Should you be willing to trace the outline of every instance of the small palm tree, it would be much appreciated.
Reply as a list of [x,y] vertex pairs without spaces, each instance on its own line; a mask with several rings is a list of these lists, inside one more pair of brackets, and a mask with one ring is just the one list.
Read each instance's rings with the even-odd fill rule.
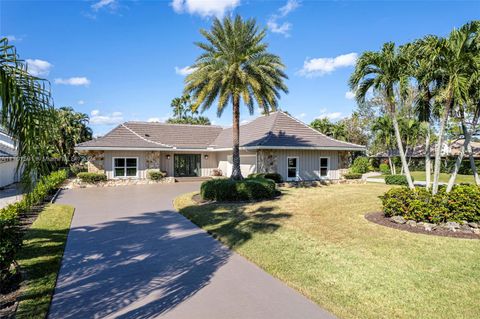
[[394,44],[390,42],[385,44],[380,52],[373,52],[369,51],[362,54],[358,59],[354,73],[351,75],[350,82],[351,89],[356,93],[356,98],[359,103],[364,103],[367,93],[371,88],[375,92],[384,95],[386,102],[386,112],[391,116],[400,157],[402,163],[402,167],[407,179],[409,187],[413,189],[414,185],[411,177],[403,147],[397,116],[397,102],[398,98],[395,93],[397,90],[401,92],[403,87],[406,87],[407,79],[405,72],[405,65],[404,57],[400,55]]
[[239,15],[234,18],[226,17],[221,21],[215,18],[211,31],[199,30],[208,42],[196,43],[203,51],[192,67],[195,71],[186,77],[185,92],[189,93],[194,100],[194,110],[201,108],[202,112],[217,102],[217,116],[221,115],[230,101],[233,108],[233,165],[231,178],[237,180],[242,179],[240,168],[239,141],[240,104],[242,99],[250,114],[254,114],[254,101],[266,113],[277,109],[280,96],[279,91],[289,92],[283,80],[288,78],[284,71],[285,67],[279,57],[267,52],[268,45],[262,41],[267,33],[264,29],[260,31],[254,19],[243,20]]

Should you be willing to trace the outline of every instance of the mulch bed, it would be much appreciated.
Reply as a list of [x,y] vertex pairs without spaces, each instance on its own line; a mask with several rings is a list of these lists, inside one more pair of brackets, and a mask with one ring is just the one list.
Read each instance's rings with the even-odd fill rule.
[[438,236],[459,238],[476,239],[480,239],[480,235],[475,234],[471,233],[464,233],[459,231],[455,232],[450,231],[443,229],[437,229],[430,231],[428,231],[420,227],[412,227],[406,224],[399,224],[392,222],[389,218],[385,216],[383,212],[366,213],[365,217],[368,221],[384,226],[400,230],[428,235]]
[[[18,303],[18,299],[21,295],[21,291],[23,278],[20,269],[20,272],[8,280],[8,282],[2,284],[0,288],[0,318],[15,318],[15,314]],[[32,207],[32,209],[24,214],[20,215],[20,227],[23,232],[26,232],[37,218],[39,214],[52,199],[55,196],[48,196],[45,200],[43,204],[36,206]]]

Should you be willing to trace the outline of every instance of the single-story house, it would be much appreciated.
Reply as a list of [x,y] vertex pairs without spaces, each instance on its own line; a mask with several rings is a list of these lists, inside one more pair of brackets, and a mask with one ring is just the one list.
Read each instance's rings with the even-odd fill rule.
[[[129,178],[144,179],[148,177],[148,170],[158,170],[166,172],[167,176],[180,177],[204,177],[219,174],[230,176],[232,169],[232,128],[224,128],[217,126],[153,123],[132,121],[120,124],[104,136],[77,145],[76,150],[87,155],[89,172],[104,172],[108,179]],[[251,173],[274,172],[281,174],[284,180],[297,181],[301,180],[340,179],[343,170],[347,168],[348,153],[354,151],[364,151],[366,147],[337,140],[320,133],[300,121],[281,111],[277,111],[257,118],[250,122],[240,126],[240,150],[242,175],[246,176]]]
[[15,183],[19,181],[19,174],[17,170],[18,164],[17,150],[14,141],[12,137],[7,134],[4,130],[0,128],[0,187],[4,187],[11,184]]

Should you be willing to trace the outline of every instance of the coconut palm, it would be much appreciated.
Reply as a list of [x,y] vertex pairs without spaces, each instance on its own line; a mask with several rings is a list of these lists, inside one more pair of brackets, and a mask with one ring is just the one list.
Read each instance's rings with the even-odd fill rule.
[[414,188],[414,186],[407,163],[402,142],[397,116],[397,102],[400,97],[396,96],[395,92],[398,91],[402,92],[402,88],[406,86],[407,79],[405,70],[406,68],[404,58],[399,52],[393,43],[389,42],[384,44],[380,52],[376,52],[368,51],[362,54],[357,61],[354,73],[350,76],[350,85],[353,92],[356,92],[356,98],[359,103],[364,103],[366,98],[367,93],[371,90],[375,93],[384,95],[386,103],[385,110],[391,117],[403,170],[405,174],[410,188]]
[[215,19],[210,31],[204,30],[200,31],[207,41],[195,44],[203,51],[192,67],[194,71],[186,77],[185,92],[190,94],[194,100],[193,110],[200,108],[202,112],[217,102],[217,115],[221,116],[229,102],[231,102],[233,111],[233,158],[232,179],[242,179],[240,168],[239,139],[240,105],[242,101],[250,113],[254,114],[254,102],[266,113],[277,109],[281,90],[287,94],[288,90],[283,81],[288,78],[284,71],[285,67],[279,57],[268,52],[268,45],[262,41],[266,34],[266,30],[260,30],[253,19],[243,20],[239,15],[234,18],[226,17],[222,21]]
[[48,115],[51,110],[50,90],[47,82],[28,73],[27,66],[20,60],[14,47],[8,43],[7,38],[1,38],[0,43],[0,88],[1,108],[0,125],[15,139],[20,159],[19,164],[23,168],[22,181],[27,188],[32,185],[31,177],[48,173],[50,165],[45,159],[48,155],[48,144],[52,120]]

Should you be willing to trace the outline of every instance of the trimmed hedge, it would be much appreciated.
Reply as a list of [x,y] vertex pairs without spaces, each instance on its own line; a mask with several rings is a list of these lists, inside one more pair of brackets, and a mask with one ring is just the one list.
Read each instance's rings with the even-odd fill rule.
[[391,174],[390,168],[388,164],[383,163],[379,165],[379,169],[382,174],[387,175]]
[[342,176],[346,179],[352,180],[353,179],[360,179],[362,178],[362,174],[358,173],[347,173]]
[[[385,177],[385,183],[389,185],[401,185],[406,186],[409,184],[405,175],[388,175],[386,176]],[[412,178],[412,183],[414,180],[412,176]]]
[[89,183],[96,183],[107,180],[107,176],[104,174],[99,173],[95,173],[81,172],[82,173],[78,173],[77,176],[82,182]]
[[261,178],[270,179],[276,182],[277,183],[282,183],[283,181],[283,180],[282,176],[278,173],[255,173],[248,175],[248,178]]
[[409,220],[421,221],[435,223],[451,221],[460,222],[460,221],[475,222],[480,222],[480,187],[473,185],[456,185],[450,193],[446,193],[443,186],[436,195],[432,195],[429,191],[424,188],[416,188],[412,190],[406,187],[398,188],[394,188],[390,190],[382,196],[382,200],[385,216],[389,217],[399,215]]
[[164,178],[167,174],[165,172],[152,170],[150,171],[148,171],[148,178],[151,180],[158,181]]
[[44,177],[39,180],[32,191],[24,196],[21,201],[9,205],[0,210],[0,282],[6,279],[10,273],[10,265],[14,262],[16,253],[21,246],[23,233],[19,227],[19,216],[23,213],[27,212],[32,206],[41,204],[47,196],[52,195],[60,186],[64,182],[68,175],[67,170],[62,170],[53,172],[49,175]]
[[253,200],[273,198],[276,194],[276,185],[274,180],[257,177],[255,178],[248,178],[240,181],[236,181],[231,179],[215,179],[203,182],[200,189],[201,197],[206,200],[225,201],[236,201]]
[[368,158],[366,157],[357,157],[354,161],[352,166],[351,167],[351,172],[354,173],[364,174],[368,172],[370,168],[370,163]]

